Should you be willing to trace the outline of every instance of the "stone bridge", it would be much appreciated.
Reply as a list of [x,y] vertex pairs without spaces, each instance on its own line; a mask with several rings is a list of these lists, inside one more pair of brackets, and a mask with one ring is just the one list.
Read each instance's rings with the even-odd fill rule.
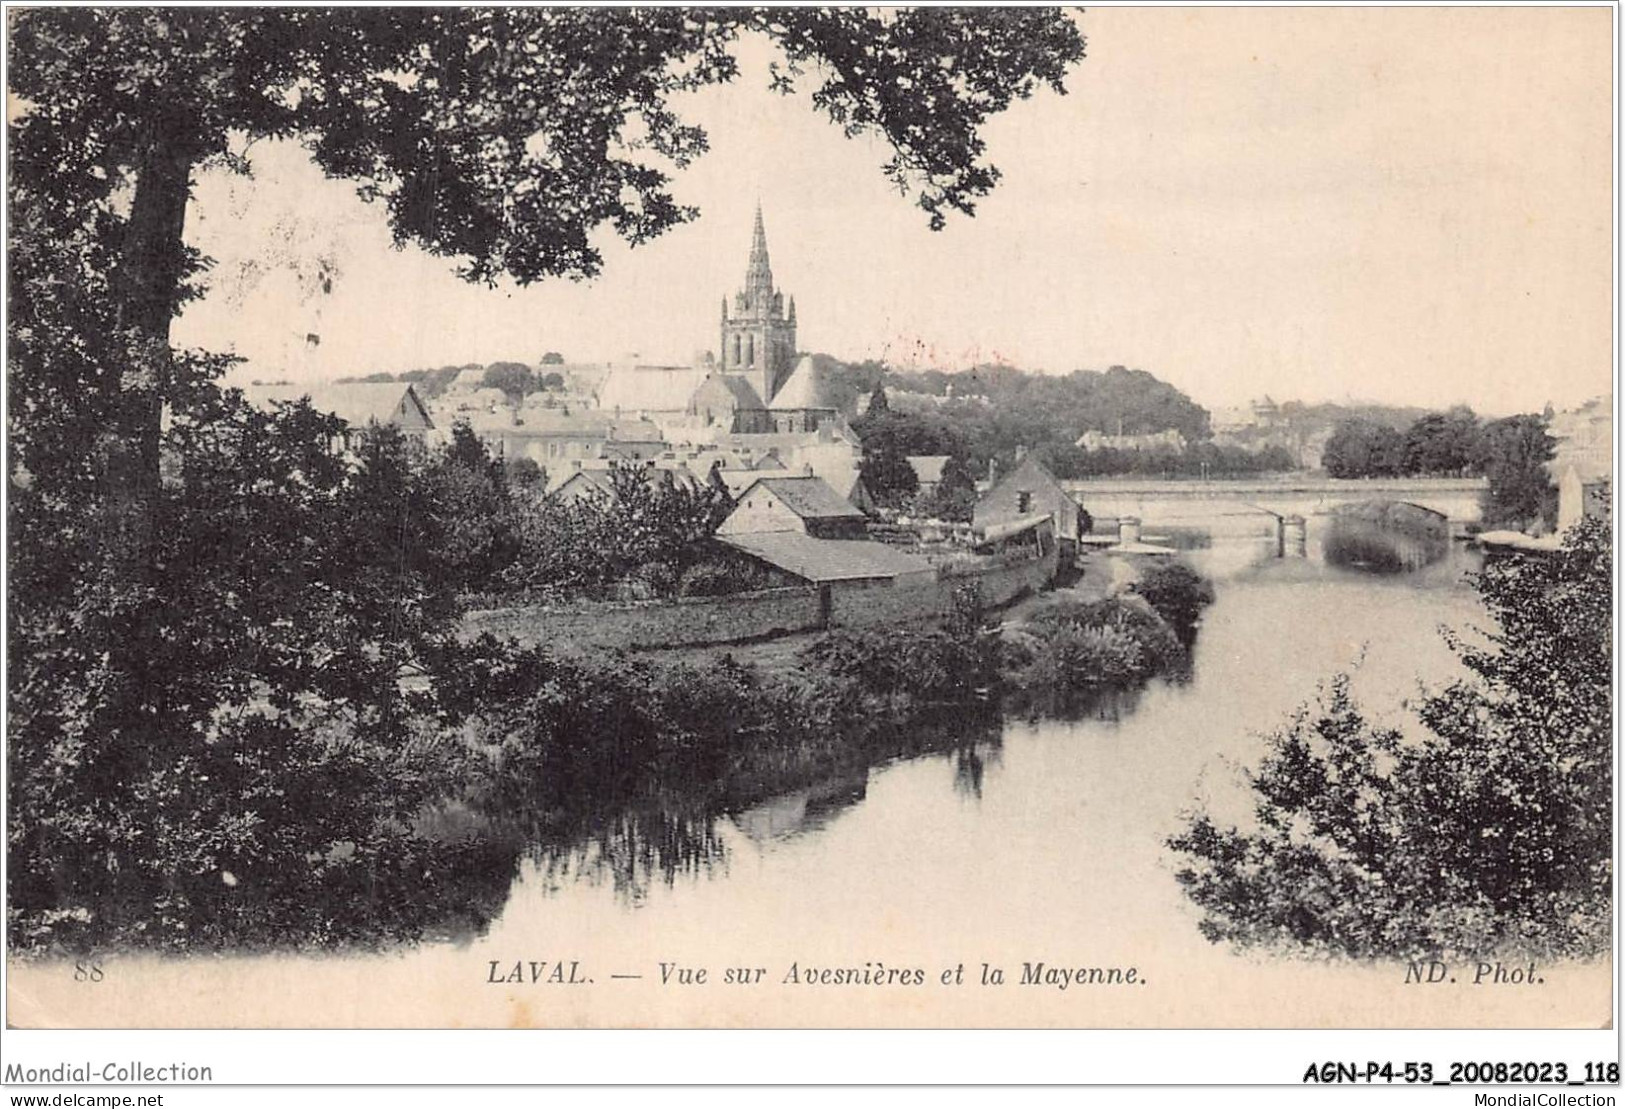
[[1456,527],[1481,520],[1481,498],[1488,485],[1483,478],[1428,478],[1334,479],[1313,473],[1233,480],[1174,480],[1121,478],[1063,481],[1062,485],[1096,518],[1138,517],[1147,524],[1195,524],[1220,517],[1265,513],[1279,517],[1324,515],[1342,505],[1375,500],[1407,503],[1438,513]]

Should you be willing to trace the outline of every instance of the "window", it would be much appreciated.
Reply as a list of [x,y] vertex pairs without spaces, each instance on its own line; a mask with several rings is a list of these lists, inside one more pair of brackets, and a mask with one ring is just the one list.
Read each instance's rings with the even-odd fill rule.
[[1018,513],[1025,514],[1030,513],[1032,506],[1032,493],[1028,490],[1019,490],[1017,496],[1017,509]]

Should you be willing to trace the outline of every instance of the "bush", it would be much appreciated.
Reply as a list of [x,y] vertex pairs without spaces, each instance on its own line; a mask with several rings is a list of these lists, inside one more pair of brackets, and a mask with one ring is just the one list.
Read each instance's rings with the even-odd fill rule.
[[1203,609],[1214,601],[1212,584],[1184,562],[1168,560],[1158,562],[1147,568],[1132,587],[1133,592],[1143,598],[1171,626],[1182,641],[1188,643],[1192,638]]
[[1513,556],[1487,566],[1476,585],[1498,628],[1484,647],[1448,637],[1472,675],[1426,695],[1419,710],[1427,731],[1415,739],[1370,723],[1352,701],[1345,676],[1332,679],[1315,710],[1305,709],[1268,738],[1269,754],[1247,777],[1255,805],[1249,826],[1222,828],[1201,811],[1168,844],[1187,859],[1177,878],[1206,915],[1200,928],[1211,940],[1370,957],[1525,955],[1535,957],[1588,956],[1607,952],[1611,934],[1611,676],[1612,555],[1606,525],[1588,520],[1553,555]]

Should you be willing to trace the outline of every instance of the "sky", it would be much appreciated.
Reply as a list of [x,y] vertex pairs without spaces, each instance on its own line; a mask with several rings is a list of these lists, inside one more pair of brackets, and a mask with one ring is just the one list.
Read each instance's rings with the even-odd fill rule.
[[1079,15],[1089,54],[1067,78],[1068,96],[1043,90],[988,123],[983,136],[1003,178],[971,218],[953,215],[940,233],[883,178],[884,143],[846,138],[802,96],[767,92],[768,43],[744,41],[741,78],[676,100],[680,115],[707,128],[712,149],[676,177],[675,196],[702,216],[635,250],[604,234],[605,271],[597,280],[488,288],[458,280],[451,260],[392,246],[382,207],[361,202],[348,182],[326,180],[296,144],[260,142],[248,148],[252,178],[208,170],[196,178],[187,239],[215,261],[207,297],[186,307],[175,341],[246,357],[236,377],[307,379],[496,360],[536,362],[549,350],[575,361],[685,362],[716,343],[719,302],[743,283],[755,203],[761,201],[776,283],[796,298],[802,350],[949,369],[997,359],[1044,373],[1127,365],[1154,373],[1212,408],[1254,399],[1363,400],[1434,407],[1463,402],[1493,414],[1575,405],[1612,387],[1612,196],[1611,9],[1578,8],[1093,8]]

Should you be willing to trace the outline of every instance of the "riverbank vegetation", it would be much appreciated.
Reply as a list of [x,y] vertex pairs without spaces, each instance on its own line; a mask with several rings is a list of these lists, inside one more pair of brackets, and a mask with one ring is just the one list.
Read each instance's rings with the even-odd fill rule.
[[1212,584],[1181,562],[1159,562],[1143,568],[1128,592],[1092,599],[1068,590],[1058,590],[1029,609],[1024,619],[1005,628],[1001,643],[1000,678],[1015,704],[1029,709],[1066,715],[1086,706],[1103,693],[1117,693],[1140,686],[1154,677],[1181,680],[1188,676],[1192,646],[1202,610],[1213,601]]
[[1425,730],[1415,735],[1374,723],[1353,699],[1346,675],[1332,678],[1317,705],[1305,708],[1267,738],[1269,754],[1245,777],[1252,796],[1252,820],[1226,828],[1200,810],[1169,844],[1184,860],[1177,878],[1203,913],[1202,932],[1215,942],[1358,957],[1485,956],[1501,952],[1537,957],[1599,955],[1611,942],[1613,780],[1611,763],[1612,553],[1608,523],[1590,519],[1573,530],[1558,553],[1510,555],[1487,564],[1475,584],[1495,624],[1484,644],[1448,636],[1469,675],[1425,695],[1417,710]]

